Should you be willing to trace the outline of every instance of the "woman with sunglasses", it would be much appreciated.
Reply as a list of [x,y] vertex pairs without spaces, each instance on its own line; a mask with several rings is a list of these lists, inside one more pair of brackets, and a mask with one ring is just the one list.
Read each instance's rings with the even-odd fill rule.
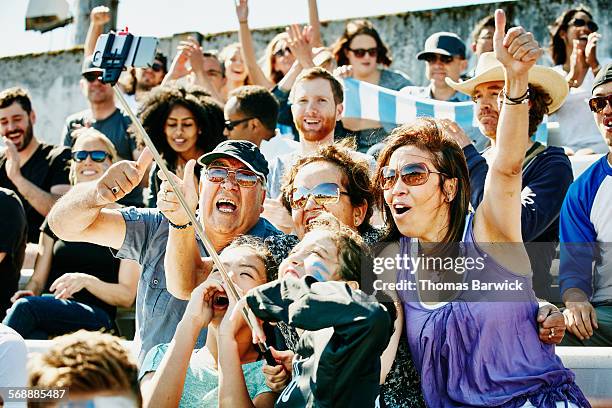
[[[172,84],[155,88],[143,103],[139,115],[143,126],[147,132],[171,171],[182,178],[185,164],[191,159],[197,159],[202,155],[211,151],[226,138],[223,134],[224,118],[222,107],[200,86],[184,86]],[[151,169],[149,179],[149,194],[146,201],[149,207],[155,207],[159,190],[160,181],[156,175],[158,167],[154,164]],[[199,177],[199,166],[196,170],[196,177]]]
[[[116,259],[107,247],[81,242],[67,242],[57,238],[50,229],[45,221],[41,227],[39,250],[33,274],[24,290],[17,291],[12,298],[13,305],[2,323],[11,327],[27,339],[44,339],[82,329],[93,330],[105,329],[110,330],[116,327],[114,322],[117,306],[130,307],[134,302],[139,274],[139,268],[135,262]],[[84,128],[75,131],[76,140],[72,150],[72,161],[70,169],[70,178],[72,185],[97,180],[118,156],[111,141],[93,128]]]
[[597,55],[597,45],[601,38],[601,34],[597,32],[599,28],[590,11],[582,6],[564,11],[549,28],[551,44],[549,50],[554,65],[553,69],[564,75],[570,88],[570,93],[564,104],[555,114],[551,115],[551,121],[559,122],[559,139],[556,143],[565,147],[568,153],[586,154],[607,152],[607,146],[603,143],[592,118],[586,101],[590,96],[592,87],[595,76],[602,66],[611,60],[607,58],[600,59]]
[[[589,403],[575,383],[573,373],[564,367],[551,345],[542,345],[535,320],[539,305],[531,287],[531,270],[521,235],[521,170],[528,139],[528,73],[542,52],[531,35],[518,26],[505,34],[505,14],[497,9],[494,43],[496,57],[504,67],[505,83],[499,119],[496,148],[484,190],[484,198],[474,214],[469,212],[469,178],[466,161],[458,144],[442,131],[442,123],[426,118],[394,130],[378,160],[379,170],[375,179],[377,201],[384,209],[391,235],[400,239],[399,257],[412,260],[398,266],[397,282],[405,283],[406,290],[397,290],[403,304],[407,336],[414,363],[420,373],[425,401],[431,407],[481,406],[528,407],[590,407]],[[479,282],[491,283],[490,288],[478,289]],[[450,260],[443,265],[435,262],[437,258]],[[514,290],[502,282],[515,282]]]
[[[338,64],[335,74],[342,77],[351,77],[357,80],[366,82],[396,91],[413,84],[406,74],[398,71],[388,69],[392,62],[391,53],[370,21],[366,20],[354,20],[348,22],[341,36],[332,47],[332,52]],[[380,123],[368,120],[354,119],[347,119],[342,122],[344,126],[340,134],[356,134],[358,146],[357,150],[365,153],[371,146],[382,141],[395,124],[387,124],[385,129]]]

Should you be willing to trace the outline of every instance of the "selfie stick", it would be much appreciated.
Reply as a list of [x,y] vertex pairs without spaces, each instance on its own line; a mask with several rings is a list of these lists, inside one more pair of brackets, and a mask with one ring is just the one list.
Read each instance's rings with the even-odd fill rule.
[[[122,68],[133,37],[133,35],[127,33],[126,44],[120,54],[112,53],[111,48],[114,34],[110,34],[102,57],[101,69],[105,69],[104,61],[110,61],[110,72],[104,71],[103,82],[109,82],[113,87],[114,91],[124,110],[128,115],[135,126],[138,133],[151,152],[155,161],[166,177],[192,225],[225,282],[228,290],[228,295],[232,296],[235,302],[238,302],[241,298],[223,265],[214,247],[209,240],[205,233],[201,224],[197,219],[195,215],[190,209],[184,196],[181,190],[176,184],[173,178],[174,175],[170,172],[155,146],[144,128],[132,110],[119,88],[115,85],[118,78],[117,72],[117,68]],[[257,345],[264,356],[268,365],[278,365],[265,342],[261,342]],[[244,318],[251,330],[255,329],[248,312],[247,306],[241,309]]]

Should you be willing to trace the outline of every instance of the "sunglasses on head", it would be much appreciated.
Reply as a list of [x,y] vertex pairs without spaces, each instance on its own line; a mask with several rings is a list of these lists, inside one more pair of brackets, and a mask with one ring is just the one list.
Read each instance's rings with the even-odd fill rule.
[[581,18],[576,18],[572,20],[567,24],[576,27],[582,27],[586,25],[588,29],[592,32],[594,32],[598,31],[598,26],[595,22],[591,21],[587,21]]
[[102,76],[101,72],[87,72],[81,75],[86,79],[87,82],[92,83],[97,80],[100,80],[101,74]]
[[208,181],[219,184],[224,182],[228,179],[230,175],[233,175],[235,181],[240,187],[249,188],[254,187],[257,183],[260,177],[255,173],[246,169],[240,169],[234,170],[224,167],[210,167],[206,169],[206,176]]
[[80,150],[82,151],[76,151],[72,153],[72,157],[74,161],[79,162],[85,161],[89,155],[94,162],[104,162],[108,156],[109,160],[113,157],[108,153],[100,150],[90,151]]
[[285,47],[278,50],[273,54],[274,56],[279,57],[290,55],[292,54],[291,50],[289,47]]
[[324,206],[329,204],[338,203],[341,194],[350,195],[346,192],[340,191],[340,187],[334,183],[321,183],[310,189],[304,187],[294,188],[290,197],[290,204],[292,209],[296,210],[304,208],[311,196],[318,206]]
[[150,68],[155,72],[160,72],[164,70],[164,66],[161,64],[156,62],[152,64]]
[[590,99],[588,101],[591,111],[595,113],[601,113],[605,108],[608,103],[612,108],[612,94],[610,94],[610,95],[598,97],[594,97]]
[[[445,173],[430,170],[425,163],[410,163],[401,167],[399,171],[399,176],[404,184],[411,186],[416,186],[425,184],[428,181],[430,173],[434,173],[447,176]],[[395,186],[398,176],[396,169],[386,166],[381,169],[382,179],[382,187],[384,191],[392,188]]]
[[376,57],[378,52],[378,50],[375,46],[374,48],[365,49],[361,48],[354,49],[348,48],[348,50],[352,52],[357,58],[362,58],[367,54],[372,57]]
[[232,121],[231,120],[227,120],[224,122],[224,126],[228,131],[232,131],[236,126],[242,123],[249,121],[250,120],[255,118],[253,117],[248,117],[246,118],[240,119]]
[[438,54],[426,54],[423,58],[426,62],[430,63],[434,63],[438,61],[439,61],[444,64],[448,64],[452,62],[454,58],[453,56],[442,55]]

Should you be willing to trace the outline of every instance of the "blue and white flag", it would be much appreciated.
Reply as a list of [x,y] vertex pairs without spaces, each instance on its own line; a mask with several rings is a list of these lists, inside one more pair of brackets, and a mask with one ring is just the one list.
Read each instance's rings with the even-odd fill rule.
[[[478,122],[474,112],[474,103],[470,101],[464,102],[447,102],[405,94],[365,82],[356,80],[352,78],[344,78],[344,118],[358,118],[378,121],[382,123],[399,125],[412,122],[418,117],[427,116],[442,119],[449,119],[459,124],[469,135],[478,132]],[[539,126],[534,139],[546,145],[547,137],[547,121],[545,116],[543,123]]]

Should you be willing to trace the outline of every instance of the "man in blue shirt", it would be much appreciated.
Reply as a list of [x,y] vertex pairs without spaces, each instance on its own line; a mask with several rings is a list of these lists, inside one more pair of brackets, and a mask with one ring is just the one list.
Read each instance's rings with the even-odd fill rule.
[[[139,361],[143,359],[149,349],[157,344],[170,342],[185,309],[187,302],[172,296],[167,287],[168,276],[165,272],[164,261],[168,236],[174,232],[189,234],[195,244],[195,233],[192,226],[170,224],[158,209],[142,209],[131,207],[119,209],[104,208],[123,197],[139,184],[152,160],[150,150],[144,149],[137,161],[121,161],[111,166],[99,180],[74,187],[53,209],[49,216],[49,225],[59,238],[69,241],[84,241],[110,247],[117,251],[116,257],[136,260],[143,267],[139,282],[136,303],[137,338],[140,342]],[[215,249],[219,251],[239,235],[250,234],[263,238],[280,232],[260,216],[263,199],[256,201],[254,195],[235,195],[228,199],[219,183],[212,181],[202,172],[199,203],[202,223]],[[236,152],[248,151],[240,156],[245,167],[264,168],[267,175],[267,164],[253,143],[242,141],[226,141]],[[221,212],[232,205],[240,209],[225,217]],[[186,165],[185,172],[193,178],[194,160]],[[167,199],[172,194],[162,188],[159,195]],[[198,346],[202,347],[205,337],[204,331],[198,341]],[[204,247],[198,242],[199,253],[205,255]],[[195,180],[190,181],[195,187]]]
[[612,64],[608,64],[600,70],[594,81],[589,105],[594,115],[596,124],[610,151],[585,171],[571,186],[564,201],[560,219],[561,259],[559,276],[562,295],[566,308],[564,312],[568,334],[564,340],[563,345],[612,346],[612,224],[610,220],[612,216]]

